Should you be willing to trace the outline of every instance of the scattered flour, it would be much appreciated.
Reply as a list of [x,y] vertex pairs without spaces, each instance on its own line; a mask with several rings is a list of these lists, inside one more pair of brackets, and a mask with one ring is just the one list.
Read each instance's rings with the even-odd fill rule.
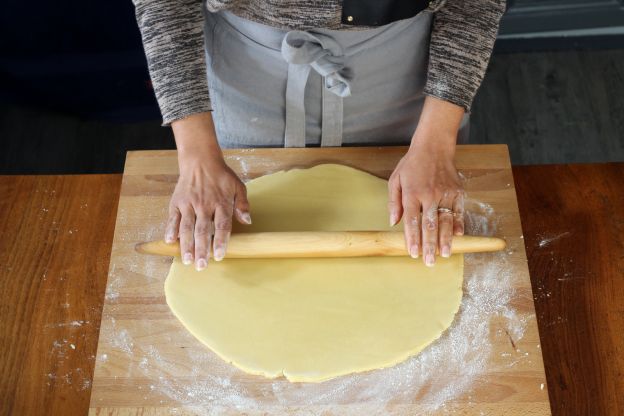
[[116,264],[111,264],[110,270],[108,276],[108,283],[105,294],[105,299],[110,302],[111,301],[116,301],[119,296],[119,290],[121,286],[122,282],[121,278],[116,274]]
[[110,339],[111,346],[119,350],[131,355],[133,354],[134,343],[132,338],[129,333],[126,329],[121,329],[116,331],[114,329],[113,331],[115,335]]
[[[62,327],[77,328],[81,327],[86,324],[90,323],[90,321],[80,320],[72,320],[74,321],[67,322],[63,322],[52,324],[50,324],[46,325],[46,328],[58,328]],[[65,308],[65,304],[63,304],[64,309]]]
[[539,241],[538,246],[541,248],[547,246],[553,242],[562,238],[567,237],[571,235],[571,232],[567,231],[551,237],[544,237]]
[[240,178],[245,182],[252,178],[249,177],[249,168],[246,157],[235,156],[231,156],[227,158],[235,161],[240,164]]

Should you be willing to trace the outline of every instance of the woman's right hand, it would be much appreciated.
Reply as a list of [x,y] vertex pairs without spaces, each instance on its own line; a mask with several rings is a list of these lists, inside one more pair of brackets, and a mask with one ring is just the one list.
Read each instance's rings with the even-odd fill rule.
[[[207,265],[211,252],[214,259],[218,261],[224,258],[232,226],[232,216],[243,224],[251,224],[245,185],[226,164],[216,142],[212,120],[209,113],[203,113],[174,123],[174,131],[178,148],[180,175],[169,205],[169,214],[165,234],[165,241],[172,243],[179,238],[183,263],[188,265],[194,262],[197,270],[203,270]],[[209,120],[204,119],[208,114]]]

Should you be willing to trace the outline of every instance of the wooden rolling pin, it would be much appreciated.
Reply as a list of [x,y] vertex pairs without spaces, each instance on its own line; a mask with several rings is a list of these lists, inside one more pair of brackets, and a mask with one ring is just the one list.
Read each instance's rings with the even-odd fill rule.
[[[301,258],[324,257],[355,257],[378,256],[407,256],[403,232],[354,231],[356,232],[276,232],[244,233],[232,234],[227,249],[226,258]],[[454,236],[452,240],[451,253],[460,253],[498,251],[504,249],[506,245],[505,240],[499,238],[470,236]],[[139,253],[180,257],[180,247],[178,242],[169,244],[161,240],[141,243],[134,246]]]

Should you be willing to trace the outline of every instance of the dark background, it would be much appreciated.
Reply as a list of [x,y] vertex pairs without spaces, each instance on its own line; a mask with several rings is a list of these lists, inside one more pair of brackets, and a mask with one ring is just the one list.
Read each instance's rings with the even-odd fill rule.
[[[69,0],[55,2],[4,0],[0,20],[0,173],[79,173],[122,172],[126,150],[174,148],[172,130],[160,126],[160,116],[150,83],[131,0],[115,0],[96,2]],[[622,161],[624,153],[624,0],[509,0],[488,72],[474,104],[471,116],[471,143],[508,143],[514,164]]]

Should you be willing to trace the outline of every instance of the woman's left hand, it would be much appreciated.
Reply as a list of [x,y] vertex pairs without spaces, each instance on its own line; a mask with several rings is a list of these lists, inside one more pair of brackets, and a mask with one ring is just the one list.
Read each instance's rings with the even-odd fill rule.
[[411,257],[417,258],[421,248],[426,266],[434,266],[436,248],[443,257],[450,257],[452,235],[463,235],[464,229],[464,194],[459,175],[454,164],[455,143],[456,137],[444,137],[420,136],[416,134],[405,156],[401,159],[389,180],[389,202],[390,222],[393,226],[403,218],[406,246]]

